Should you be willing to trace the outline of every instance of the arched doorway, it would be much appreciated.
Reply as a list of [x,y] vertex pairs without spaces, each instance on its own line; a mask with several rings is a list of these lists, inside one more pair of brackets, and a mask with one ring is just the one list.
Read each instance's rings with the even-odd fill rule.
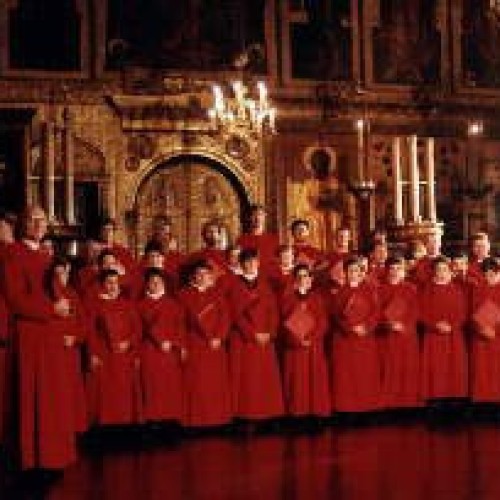
[[241,216],[249,201],[243,186],[230,170],[214,160],[198,155],[177,156],[158,166],[141,184],[136,195],[135,208],[137,217],[136,236],[137,249],[141,252],[151,232],[153,218],[158,215],[168,216],[173,222],[174,230],[179,242],[179,249],[184,252],[191,252],[202,247],[201,228],[207,221],[216,220],[226,227],[230,243],[239,234],[241,227]]

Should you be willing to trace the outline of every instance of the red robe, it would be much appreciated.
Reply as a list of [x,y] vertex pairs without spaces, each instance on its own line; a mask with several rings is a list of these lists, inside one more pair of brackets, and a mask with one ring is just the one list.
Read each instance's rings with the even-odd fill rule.
[[69,393],[68,411],[71,415],[72,429],[74,433],[84,433],[88,428],[88,415],[86,405],[86,398],[84,384],[84,376],[82,368],[82,350],[87,338],[87,326],[85,314],[82,304],[75,290],[69,287],[56,286],[56,299],[65,298],[70,302],[72,313],[68,318],[53,318],[50,322],[50,330],[52,334],[59,342],[63,343],[65,334],[76,337],[76,344],[72,347],[65,347],[63,356],[64,370],[64,376],[67,382]]
[[[231,366],[231,379],[233,387],[233,400],[235,417],[249,419],[263,419],[283,416],[284,408],[281,381],[275,345],[279,321],[279,315],[276,299],[267,281],[263,277],[259,277],[251,284],[247,284],[242,277],[236,282],[232,291],[232,308],[234,312],[234,326],[235,330],[230,344]],[[269,333],[271,337],[268,343],[264,345],[257,342],[256,333]]]
[[[284,295],[281,300],[282,331],[284,332],[285,343],[283,383],[283,389],[287,414],[295,416],[307,415],[322,416],[328,416],[331,411],[330,393],[324,341],[329,325],[328,316],[323,298],[319,292],[313,291],[304,296],[293,291]],[[304,338],[311,343],[305,347],[302,342]]]
[[[333,330],[332,342],[331,373],[332,403],[334,411],[347,412],[359,412],[377,410],[380,405],[380,364],[378,347],[375,331],[379,317],[379,307],[372,289],[364,283],[356,287],[344,286],[333,298],[333,309],[336,321]],[[353,328],[358,325],[363,325],[367,332],[364,336],[359,336],[353,332]]]
[[[489,320],[488,316],[492,314],[482,315],[486,307],[493,305],[492,310],[496,307],[500,312],[500,285],[492,286],[485,284],[474,288],[472,296],[472,317],[474,321],[470,350],[470,385],[471,397],[474,402],[500,403],[500,313],[496,318],[496,325],[493,317]],[[484,326],[492,328],[496,335],[492,338],[488,338],[482,333]]]
[[268,275],[269,282],[273,290],[277,296],[281,296],[286,290],[290,290],[293,288],[294,280],[293,273],[293,269],[287,270],[289,271],[284,271],[282,267],[277,265],[274,265],[270,267]]
[[[92,369],[88,377],[88,391],[90,415],[93,423],[104,425],[129,424],[136,423],[141,420],[141,396],[139,388],[138,357],[138,349],[141,333],[140,319],[132,302],[121,297],[112,300],[99,297],[90,304],[89,347],[89,355],[98,356],[102,364]],[[118,346],[119,342],[130,342],[129,349],[125,352],[118,352]]]
[[295,261],[298,263],[306,264],[312,269],[323,260],[324,256],[323,252],[317,248],[311,245],[303,243],[305,244],[295,244],[293,245]]
[[10,393],[9,389],[10,383],[10,367],[9,344],[11,335],[10,328],[10,317],[5,300],[0,291],[0,447],[6,438],[7,427],[6,429],[8,418],[7,416],[10,412]]
[[[228,339],[230,324],[230,315],[228,305],[224,293],[215,286],[203,292],[191,286],[180,291],[179,298],[186,312],[186,341],[188,356],[185,368],[185,383],[186,405],[185,425],[194,427],[220,425],[228,423],[232,417],[231,395],[229,377],[229,364],[226,344]],[[220,339],[222,343],[218,348],[211,345],[213,339]]]
[[261,234],[243,233],[238,239],[236,244],[242,248],[254,248],[258,251],[262,270],[267,271],[271,265],[276,262],[279,245],[279,239],[277,235],[269,232],[266,232]]
[[[165,295],[157,299],[146,296],[139,304],[139,311],[141,316],[143,329],[143,341],[141,347],[141,375],[143,391],[144,417],[145,421],[157,421],[170,420],[181,421],[184,414],[184,388],[181,352],[185,347],[185,321],[183,309],[176,300]],[[168,352],[161,350],[161,344],[167,340],[172,345]]]
[[38,467],[52,469],[64,468],[76,459],[76,453],[70,405],[70,389],[65,374],[65,348],[60,338],[52,334],[51,323],[54,317],[54,308],[43,288],[45,274],[49,264],[49,258],[44,252],[30,248],[23,242],[13,245],[10,255],[5,262],[5,292],[8,306],[14,317],[14,339],[18,370],[18,400],[21,468],[26,469]]
[[[382,382],[381,387],[381,403],[387,408],[417,407],[421,405],[420,392],[420,356],[419,341],[416,328],[417,316],[417,292],[415,286],[407,282],[394,285],[386,282],[380,286],[381,334],[379,340],[381,359]],[[399,322],[403,324],[403,331],[397,331],[385,326],[389,322]]]
[[[424,399],[454,398],[467,396],[468,391],[467,364],[466,348],[464,334],[464,325],[466,318],[466,302],[461,289],[456,284],[438,285],[432,282],[422,289],[420,299],[420,318],[424,327],[422,362],[422,395]],[[451,333],[439,333],[434,326],[440,321],[444,321],[450,324],[452,329]]]

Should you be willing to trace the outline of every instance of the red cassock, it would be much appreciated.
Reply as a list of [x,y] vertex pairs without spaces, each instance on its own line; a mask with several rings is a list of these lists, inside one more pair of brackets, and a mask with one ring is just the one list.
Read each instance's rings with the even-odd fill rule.
[[6,426],[10,412],[10,393],[9,389],[10,385],[10,358],[9,354],[10,328],[10,317],[4,297],[0,293],[0,447],[4,442],[7,430]]
[[[381,404],[387,408],[395,408],[416,407],[421,405],[420,390],[420,352],[416,326],[418,310],[416,306],[418,302],[417,292],[415,286],[407,282],[396,284],[383,283],[379,288],[380,298],[381,324],[379,342],[380,349],[382,382],[381,387]],[[401,323],[403,327],[403,331],[395,330],[389,326],[394,322]]]
[[[332,340],[331,375],[332,400],[333,410],[341,412],[360,412],[376,410],[380,405],[380,364],[378,346],[375,330],[379,320],[379,307],[372,288],[365,284],[355,287],[344,286],[333,298],[334,321]],[[366,334],[360,336],[353,331],[354,327],[361,325],[366,329]]]
[[417,261],[412,271],[411,271],[409,279],[420,288],[420,287],[424,287],[432,280],[433,272],[433,262],[434,258],[426,256],[424,256]]
[[56,286],[56,299],[65,298],[70,302],[71,314],[68,318],[53,318],[50,322],[50,332],[60,343],[64,343],[64,336],[75,336],[75,346],[64,348],[63,363],[64,374],[69,392],[69,403],[67,409],[74,433],[84,433],[88,428],[88,417],[84,384],[84,376],[82,366],[83,347],[87,340],[87,326],[84,308],[75,290],[69,287]]
[[476,402],[489,402],[500,403],[500,285],[493,286],[484,284],[473,289],[472,300],[473,334],[471,339],[470,362],[470,388],[472,400]]
[[[143,413],[145,421],[165,421],[170,420],[181,421],[184,414],[184,392],[183,371],[181,354],[185,347],[185,321],[184,312],[180,304],[172,298],[164,295],[160,299],[147,296],[139,302],[139,308],[143,329],[143,341],[141,347],[141,374],[143,393]],[[162,346],[164,342],[169,342],[169,350],[163,350]]]
[[14,317],[14,339],[18,370],[18,396],[20,447],[21,467],[25,469],[38,467],[52,469],[64,468],[76,459],[75,440],[71,409],[71,388],[65,375],[66,361],[66,354],[63,342],[51,329],[54,312],[53,304],[45,293],[43,286],[45,273],[49,264],[49,257],[39,250],[31,248],[24,241],[12,246],[11,254],[5,263],[5,290],[8,307]]
[[244,249],[245,248],[252,248],[257,249],[260,257],[261,268],[266,271],[277,259],[277,253],[279,246],[279,239],[277,235],[273,233],[266,232],[261,234],[245,233],[241,234],[237,241],[237,245]]
[[481,263],[476,259],[470,259],[467,270],[467,278],[474,283],[479,284],[483,284],[485,280],[484,279],[484,275],[481,269]]
[[315,247],[311,245],[307,244],[293,244],[295,262],[308,265],[312,269],[324,259],[324,255],[322,251]]
[[[456,284],[439,285],[432,282],[421,290],[420,301],[420,318],[424,327],[422,362],[422,379],[421,386],[423,398],[427,400],[431,399],[465,397],[468,392],[467,358],[464,334],[464,326],[466,318],[466,302],[462,290]],[[447,322],[451,327],[451,333],[441,333],[437,331],[436,324],[442,321]]]
[[323,298],[319,292],[313,291],[303,295],[293,291],[284,295],[281,300],[281,313],[285,347],[284,358],[283,389],[286,408],[287,413],[294,416],[325,416],[330,414],[331,410],[330,393],[324,341],[329,325],[328,316]]
[[277,296],[281,296],[287,290],[291,290],[294,284],[293,269],[285,270],[281,267],[277,265],[272,265],[269,270],[268,275],[269,282],[274,292]]
[[[186,334],[187,360],[185,366],[185,383],[186,407],[185,424],[194,427],[220,425],[228,423],[232,417],[231,395],[229,380],[229,366],[228,355],[226,346],[230,328],[230,317],[228,304],[223,291],[215,287],[202,291],[190,286],[180,291],[179,298],[186,312]],[[216,339],[220,339],[220,345],[216,346],[211,343]]]
[[[138,350],[141,334],[141,325],[139,316],[133,303],[124,298],[107,299],[100,296],[90,304],[89,345],[89,355],[98,357],[103,363],[91,369],[87,382],[89,412],[92,423],[104,425],[129,424],[136,423],[141,420],[141,396],[139,384],[138,355]],[[125,342],[129,344],[127,349],[121,352],[120,344]]]
[[[233,390],[234,413],[236,417],[247,419],[264,419],[282,416],[284,412],[284,407],[280,373],[275,346],[279,323],[279,313],[276,298],[269,284],[262,276],[250,283],[241,278],[235,283],[231,294],[232,298],[232,307],[234,314],[234,331],[230,345],[231,369],[231,379]],[[265,344],[258,343],[256,335],[260,333],[266,333],[270,335],[269,341]]]

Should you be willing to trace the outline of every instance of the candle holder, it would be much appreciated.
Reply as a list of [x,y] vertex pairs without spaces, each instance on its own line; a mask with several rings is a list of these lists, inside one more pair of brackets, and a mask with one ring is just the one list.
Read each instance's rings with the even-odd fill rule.
[[370,198],[373,194],[375,192],[376,186],[375,182],[372,180],[356,180],[349,184],[349,191],[353,193],[355,197],[361,200],[366,200]]

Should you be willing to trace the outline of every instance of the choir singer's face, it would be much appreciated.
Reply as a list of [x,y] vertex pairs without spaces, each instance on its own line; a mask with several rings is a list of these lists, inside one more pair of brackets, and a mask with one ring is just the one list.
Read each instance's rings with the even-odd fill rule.
[[148,281],[147,284],[147,292],[153,295],[158,295],[164,293],[165,289],[165,287],[163,279],[159,276],[151,276]]
[[352,286],[357,286],[362,281],[363,277],[363,271],[361,265],[357,263],[353,263],[347,267],[346,272],[346,276],[348,284]]
[[488,237],[484,237],[479,239],[474,240],[472,244],[472,254],[477,260],[481,261],[489,255],[490,247],[490,243]]
[[500,280],[500,274],[499,272],[492,269],[490,269],[484,273],[484,276],[486,281],[489,286],[494,286],[498,284]]
[[312,277],[309,271],[305,270],[299,270],[295,278],[295,279],[296,288],[303,290],[309,290],[312,286]]
[[34,208],[28,213],[26,221],[25,232],[25,237],[33,240],[38,242],[42,240],[47,230],[47,220],[45,212],[40,208]]
[[102,285],[104,293],[111,297],[115,298],[119,296],[120,292],[120,284],[118,275],[107,276]]
[[197,287],[205,289],[211,287],[214,282],[213,274],[211,269],[201,267],[196,270],[193,276],[192,281],[193,285]]
[[68,284],[70,273],[70,268],[69,264],[67,265],[58,265],[54,270],[54,274],[56,281],[65,286]]
[[293,236],[296,242],[305,242],[308,240],[310,232],[309,229],[308,224],[297,224],[293,231]]
[[405,275],[405,271],[404,264],[402,263],[394,263],[396,264],[392,264],[388,267],[387,274],[388,278],[391,283],[398,283],[402,281],[404,279]]
[[164,256],[161,252],[157,251],[152,251],[147,253],[146,259],[147,267],[155,268],[158,269],[162,269],[164,264]]
[[242,262],[241,266],[244,273],[245,274],[250,275],[255,274],[258,272],[259,268],[259,260],[256,256],[255,258],[250,258]]
[[434,268],[434,281],[439,284],[446,284],[450,282],[452,277],[450,266],[444,262],[439,262]]

